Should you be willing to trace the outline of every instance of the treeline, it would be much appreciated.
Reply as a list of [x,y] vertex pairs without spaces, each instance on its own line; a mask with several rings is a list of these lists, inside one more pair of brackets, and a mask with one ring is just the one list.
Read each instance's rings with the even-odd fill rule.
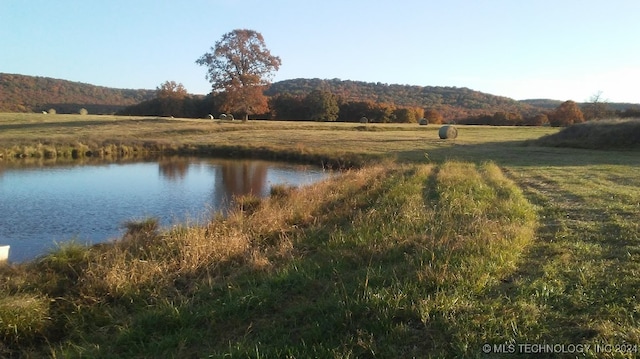
[[[328,121],[384,123],[415,123],[423,121],[427,123],[453,123],[472,125],[515,126],[566,126],[587,121],[615,117],[640,117],[640,105],[623,111],[612,111],[606,103],[598,102],[580,105],[572,101],[561,102],[556,108],[527,115],[517,112],[498,111],[492,114],[483,113],[478,115],[462,117],[452,120],[447,118],[440,108],[425,108],[414,106],[399,106],[395,104],[369,101],[349,101],[329,91],[323,90],[313,90],[305,95],[278,94],[269,98],[269,112],[252,116],[252,118],[303,121]],[[218,119],[223,112],[221,94],[202,96],[190,96],[181,86],[172,82],[167,82],[156,90],[157,98],[120,110],[118,115],[155,116],[168,116],[198,118],[207,118],[210,114]]]
[[[267,113],[252,115],[251,118],[287,120],[336,121],[348,122],[407,123],[416,122],[424,118],[430,123],[451,123],[486,125],[542,125],[563,126],[574,122],[611,117],[640,117],[640,105],[598,102],[574,104],[581,114],[563,118],[558,110],[564,103],[560,101],[540,99],[519,101],[471,90],[466,88],[400,85],[343,80],[295,79],[273,83],[265,92],[269,99],[269,109]],[[0,112],[37,112],[53,110],[57,113],[78,113],[82,108],[92,114],[110,114],[204,118],[211,114],[217,118],[223,113],[221,95],[191,95],[179,84],[169,80],[154,90],[134,90],[109,88],[57,79],[0,73]]]
[[424,117],[424,109],[416,106],[399,106],[395,104],[369,101],[347,100],[329,91],[313,90],[306,95],[300,95],[282,94],[274,96],[269,99],[269,106],[271,110],[271,116],[279,120],[300,120],[323,121],[358,122],[395,123],[410,123],[415,122]]
[[[496,112],[516,113],[532,116],[540,112],[540,109],[505,97],[495,96],[464,88],[398,85],[393,85],[334,79],[330,80],[310,79],[297,79],[276,82],[264,91],[269,98],[269,112],[252,116],[256,118],[265,118],[283,120],[305,120],[355,122],[362,121],[384,123],[405,123],[416,122],[423,118],[433,123],[450,122]],[[176,96],[148,101],[127,108],[117,113],[125,115],[154,115],[184,117],[205,117],[209,114],[216,116],[224,112],[214,94],[203,97]]]
[[303,97],[315,90],[330,92],[342,99],[344,103],[353,102],[369,102],[381,104],[392,104],[400,108],[412,108],[435,109],[443,115],[445,120],[449,121],[482,114],[494,113],[498,111],[520,113],[526,116],[540,112],[540,108],[508,98],[484,93],[466,88],[450,87],[418,86],[366,82],[334,79],[327,80],[317,79],[293,79],[278,82],[271,85],[265,94],[271,97],[289,95],[295,97]]
[[210,95],[204,96],[198,96],[188,95],[180,97],[169,97],[167,98],[157,97],[151,100],[145,101],[135,105],[127,107],[116,112],[117,115],[134,116],[171,116],[185,118],[204,118],[211,114],[215,116],[221,113],[215,103],[214,96]]
[[90,112],[88,113],[104,114],[114,113],[122,108],[154,98],[157,93],[153,90],[139,90],[110,88],[51,78],[0,73],[0,112],[39,112],[53,109],[58,113],[77,113],[82,107]]
[[[305,121],[323,121],[397,123],[414,123],[425,116],[424,108],[417,107],[399,107],[392,104],[375,103],[370,101],[359,101],[347,102],[330,92],[315,90],[305,96],[296,96],[286,95],[271,97],[269,101],[270,112],[262,114],[252,115],[250,118]],[[163,95],[159,92],[156,98],[126,108],[116,113],[120,115],[141,116],[168,116],[192,118],[206,118],[210,115],[219,118],[221,114],[225,113],[221,106],[221,95],[193,96],[185,94],[167,93]],[[433,121],[443,122],[436,115]]]
[[521,111],[530,110],[531,106],[522,104],[512,99],[504,97],[491,95],[466,88],[450,87],[418,86],[366,82],[334,79],[329,80],[315,79],[293,79],[275,83],[266,91],[266,95],[271,96],[287,94],[300,96],[305,95],[314,90],[321,90],[331,92],[348,102],[363,101],[372,101],[380,103],[392,103],[399,106],[430,108],[446,105],[471,109],[489,109],[498,107],[504,110],[516,110]]
[[497,112],[493,114],[479,115],[462,119],[457,123],[472,125],[492,125],[499,126],[504,125],[519,126],[523,125],[528,126],[537,126],[548,125],[556,127],[561,127],[588,121],[616,118],[640,118],[640,105],[633,105],[623,110],[614,110],[608,103],[602,102],[597,102],[579,104],[570,100],[561,103],[552,110],[546,110],[532,116],[524,116],[520,113],[508,112]]

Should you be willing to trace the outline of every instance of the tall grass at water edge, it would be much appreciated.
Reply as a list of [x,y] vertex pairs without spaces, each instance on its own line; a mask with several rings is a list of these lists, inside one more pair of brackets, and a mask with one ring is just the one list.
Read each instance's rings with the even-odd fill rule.
[[[19,269],[13,276],[2,276],[3,308],[9,307],[6,300],[19,295],[46,303],[47,314],[25,332],[3,332],[3,353],[10,355],[36,355],[46,353],[63,357],[199,356],[256,357],[383,357],[457,354],[463,356],[476,353],[482,343],[512,334],[512,321],[495,320],[482,299],[514,271],[533,238],[536,223],[534,210],[524,199],[519,189],[493,164],[478,165],[452,162],[439,165],[403,166],[390,164],[367,167],[301,190],[282,191],[248,211],[240,209],[208,223],[159,232],[152,223],[131,226],[123,239],[111,245],[98,245],[85,250],[83,255],[63,255],[57,251]],[[55,283],[56,275],[65,279],[64,290],[42,282]]]

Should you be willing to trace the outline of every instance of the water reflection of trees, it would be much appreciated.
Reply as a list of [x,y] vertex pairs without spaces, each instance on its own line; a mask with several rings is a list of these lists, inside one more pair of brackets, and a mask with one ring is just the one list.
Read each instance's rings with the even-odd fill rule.
[[189,171],[193,169],[192,165],[200,164],[209,169],[213,172],[213,190],[211,194],[213,208],[224,208],[230,205],[234,198],[246,195],[251,195],[260,196],[264,195],[268,188],[267,177],[269,166],[268,162],[249,160],[209,160],[189,158],[172,157],[158,160],[158,167],[160,176],[169,181],[181,181],[187,178]]
[[263,193],[266,183],[268,167],[266,163],[257,161],[226,161],[220,165],[221,176],[216,176],[216,181],[220,180],[225,193],[229,196],[238,196],[251,194],[259,196]]
[[162,177],[167,179],[173,181],[184,179],[187,173],[191,161],[187,158],[165,158],[158,161],[159,168],[159,172]]

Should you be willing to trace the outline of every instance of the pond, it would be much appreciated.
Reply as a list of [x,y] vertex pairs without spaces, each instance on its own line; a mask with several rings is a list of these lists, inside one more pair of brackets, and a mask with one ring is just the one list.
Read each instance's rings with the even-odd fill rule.
[[21,166],[0,163],[0,245],[10,245],[9,261],[18,262],[32,259],[54,248],[56,244],[71,240],[81,243],[97,243],[119,238],[124,234],[123,222],[151,217],[158,218],[163,228],[182,223],[201,223],[209,219],[214,213],[227,211],[234,196],[250,194],[263,197],[269,194],[271,186],[281,184],[298,186],[310,184],[328,177],[329,173],[315,167],[251,160],[222,160],[187,158],[172,158],[149,162],[125,163],[108,163],[97,165],[37,166]]

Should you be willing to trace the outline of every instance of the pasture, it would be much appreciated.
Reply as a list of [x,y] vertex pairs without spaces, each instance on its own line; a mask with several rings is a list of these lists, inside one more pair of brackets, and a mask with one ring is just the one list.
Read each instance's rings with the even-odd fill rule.
[[[225,122],[206,120],[66,115],[0,114],[0,161],[28,161],[34,165],[64,161],[92,161],[108,153],[142,156],[161,149],[174,153],[267,154],[302,161],[330,160],[358,165],[335,178],[300,190],[282,188],[266,199],[241,198],[231,215],[160,232],[152,220],[129,224],[127,235],[112,244],[86,248],[71,243],[33,262],[0,267],[0,355],[11,357],[292,357],[510,357],[510,347],[523,357],[540,356],[525,345],[545,343],[584,351],[552,353],[548,357],[636,358],[640,336],[640,306],[636,297],[640,282],[640,158],[638,150],[595,150],[537,146],[531,141],[558,130],[549,127],[460,127],[456,141],[438,139],[438,126],[263,121]],[[91,156],[71,156],[73,148]]]

